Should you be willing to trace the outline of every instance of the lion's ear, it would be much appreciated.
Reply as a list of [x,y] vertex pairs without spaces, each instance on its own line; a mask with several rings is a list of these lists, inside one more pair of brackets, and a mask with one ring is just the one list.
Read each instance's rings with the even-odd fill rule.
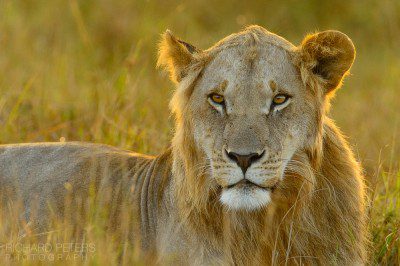
[[340,86],[344,76],[347,74],[355,59],[355,48],[350,38],[346,35],[338,31],[328,30],[305,37],[300,47],[301,59],[304,67],[305,67],[313,74],[317,75],[322,79],[326,94]]
[[195,54],[201,52],[197,48],[192,45],[178,39],[173,35],[171,31],[167,30],[162,36],[162,39],[159,45],[159,55],[157,65],[166,68],[170,74],[171,80],[175,82],[180,82],[187,74],[188,67],[195,61]]

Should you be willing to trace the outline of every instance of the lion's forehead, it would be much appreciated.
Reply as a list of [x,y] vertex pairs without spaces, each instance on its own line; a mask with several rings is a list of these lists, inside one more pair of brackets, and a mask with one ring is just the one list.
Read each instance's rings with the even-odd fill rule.
[[199,87],[207,92],[221,87],[225,96],[232,98],[233,101],[248,102],[253,105],[263,105],[274,93],[277,86],[284,88],[284,90],[293,93],[301,87],[301,80],[289,54],[287,50],[275,45],[268,44],[263,46],[251,46],[241,45],[224,49],[217,54],[204,70],[202,79],[199,83]]

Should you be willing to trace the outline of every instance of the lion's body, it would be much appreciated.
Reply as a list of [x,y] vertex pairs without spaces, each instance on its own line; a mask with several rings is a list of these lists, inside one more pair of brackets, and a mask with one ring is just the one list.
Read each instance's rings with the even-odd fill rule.
[[[21,213],[21,218],[33,222],[32,228],[40,231],[47,227],[53,214],[55,219],[63,217],[66,208],[83,208],[75,205],[80,201],[88,203],[90,197],[97,195],[96,202],[101,207],[110,206],[109,220],[112,224],[117,223],[121,216],[119,209],[123,202],[134,208],[132,216],[143,226],[143,246],[148,245],[151,237],[155,232],[154,227],[155,222],[153,214],[157,199],[154,197],[155,187],[161,185],[155,180],[163,180],[167,178],[160,178],[163,167],[171,167],[164,161],[163,156],[155,158],[114,148],[106,145],[74,142],[76,143],[47,143],[4,145],[0,146],[0,183],[3,201],[7,203],[11,199],[19,204],[23,204],[24,213]],[[65,199],[71,195],[74,201],[67,204]],[[84,206],[83,210],[87,211],[95,206]],[[140,222],[141,217],[146,221]],[[168,174],[168,168],[164,171]],[[143,202],[147,203],[141,206]]]
[[[69,195],[85,200],[91,195],[91,183],[99,200],[106,201],[111,210],[111,219],[118,220],[122,203],[129,202],[132,218],[137,220],[131,234],[140,240],[144,250],[157,256],[162,263],[169,259],[186,264],[234,264],[263,265],[267,264],[344,265],[362,264],[366,258],[365,199],[362,172],[348,145],[337,128],[327,115],[330,98],[325,96],[338,85],[354,59],[354,48],[342,34],[328,32],[323,45],[340,45],[353,52],[353,56],[332,60],[333,66],[322,60],[323,65],[314,70],[317,62],[307,63],[308,49],[319,52],[319,47],[308,48],[308,44],[318,38],[309,37],[300,52],[282,39],[257,27],[252,27],[242,33],[229,37],[201,55],[199,50],[168,35],[160,56],[169,65],[172,77],[180,83],[171,105],[177,120],[176,133],[169,150],[155,158],[131,153],[106,146],[87,144],[47,144],[5,145],[0,148],[0,187],[20,188],[6,191],[21,195],[28,213],[25,218],[31,219],[32,211],[27,203],[39,200],[39,225],[45,223],[46,206],[49,202],[60,216],[65,215],[65,197]],[[261,147],[264,151],[258,162],[242,173],[224,154],[227,148],[241,149],[247,152]],[[217,88],[225,91],[227,100],[239,99],[243,102],[251,98],[249,106],[221,107],[208,102],[203,92],[221,77],[226,79]],[[292,87],[293,102],[271,113],[263,107],[277,86]],[[240,60],[229,59],[227,69],[217,63],[228,57],[221,52],[231,48]],[[247,179],[252,182],[241,187],[231,180]],[[266,72],[264,64],[278,68]],[[234,73],[247,73],[244,78]],[[237,98],[227,99],[232,92]],[[208,73],[214,66],[217,72]],[[262,83],[247,82],[253,79]],[[335,56],[339,49],[328,56]],[[325,54],[330,49],[321,49]],[[314,72],[309,72],[310,65]]]

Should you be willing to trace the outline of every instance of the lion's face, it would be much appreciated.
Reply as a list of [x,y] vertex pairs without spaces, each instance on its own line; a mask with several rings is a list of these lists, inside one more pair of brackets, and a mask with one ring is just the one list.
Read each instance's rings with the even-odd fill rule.
[[278,183],[282,179],[285,168],[295,151],[307,143],[307,129],[312,126],[313,111],[306,102],[307,93],[296,69],[287,52],[272,45],[261,47],[237,46],[222,51],[206,66],[194,89],[189,103],[191,112],[194,136],[197,148],[202,150],[206,156],[209,163],[211,176],[222,189],[221,200],[223,204],[232,209],[256,209],[267,204],[270,200],[270,194]]
[[[229,36],[208,50],[203,52],[188,44],[177,39],[168,31],[165,35],[161,45],[159,64],[164,65],[169,69],[172,79],[180,84],[171,103],[171,107],[177,118],[177,130],[174,140],[174,145],[179,147],[175,153],[183,153],[186,168],[206,168],[211,184],[208,189],[221,188],[220,200],[228,209],[241,210],[255,210],[267,205],[271,200],[271,193],[284,178],[285,168],[294,163],[292,157],[299,150],[311,150],[320,135],[322,115],[326,96],[336,89],[353,62],[355,53],[354,47],[350,39],[341,32],[329,31],[307,36],[299,47],[295,47],[287,41],[257,26],[253,26],[240,33]],[[201,154],[205,162],[195,162],[195,154]]]

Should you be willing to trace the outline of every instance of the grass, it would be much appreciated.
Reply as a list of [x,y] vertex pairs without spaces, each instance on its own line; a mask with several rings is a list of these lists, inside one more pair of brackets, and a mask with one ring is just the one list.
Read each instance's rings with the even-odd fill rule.
[[[172,92],[172,85],[163,74],[155,69],[156,45],[160,33],[169,28],[182,38],[201,48],[206,48],[224,36],[252,23],[259,24],[285,37],[294,43],[299,43],[305,33],[332,28],[343,31],[353,39],[358,51],[352,74],[338,93],[332,108],[332,116],[347,135],[366,171],[370,198],[371,264],[400,264],[400,172],[399,168],[400,156],[400,101],[400,56],[400,1],[384,1],[303,1],[289,0],[283,4],[279,1],[218,1],[211,6],[210,2],[197,0],[186,3],[171,0],[167,1],[55,0],[0,0],[0,121],[2,125],[0,143],[76,140],[105,143],[146,153],[156,154],[167,147],[172,134],[172,124],[168,111],[168,102]],[[90,233],[88,237],[99,249],[92,262],[101,264],[114,263],[120,247],[110,247],[105,236]],[[1,241],[12,236],[5,230]],[[104,252],[115,255],[105,259]]]

